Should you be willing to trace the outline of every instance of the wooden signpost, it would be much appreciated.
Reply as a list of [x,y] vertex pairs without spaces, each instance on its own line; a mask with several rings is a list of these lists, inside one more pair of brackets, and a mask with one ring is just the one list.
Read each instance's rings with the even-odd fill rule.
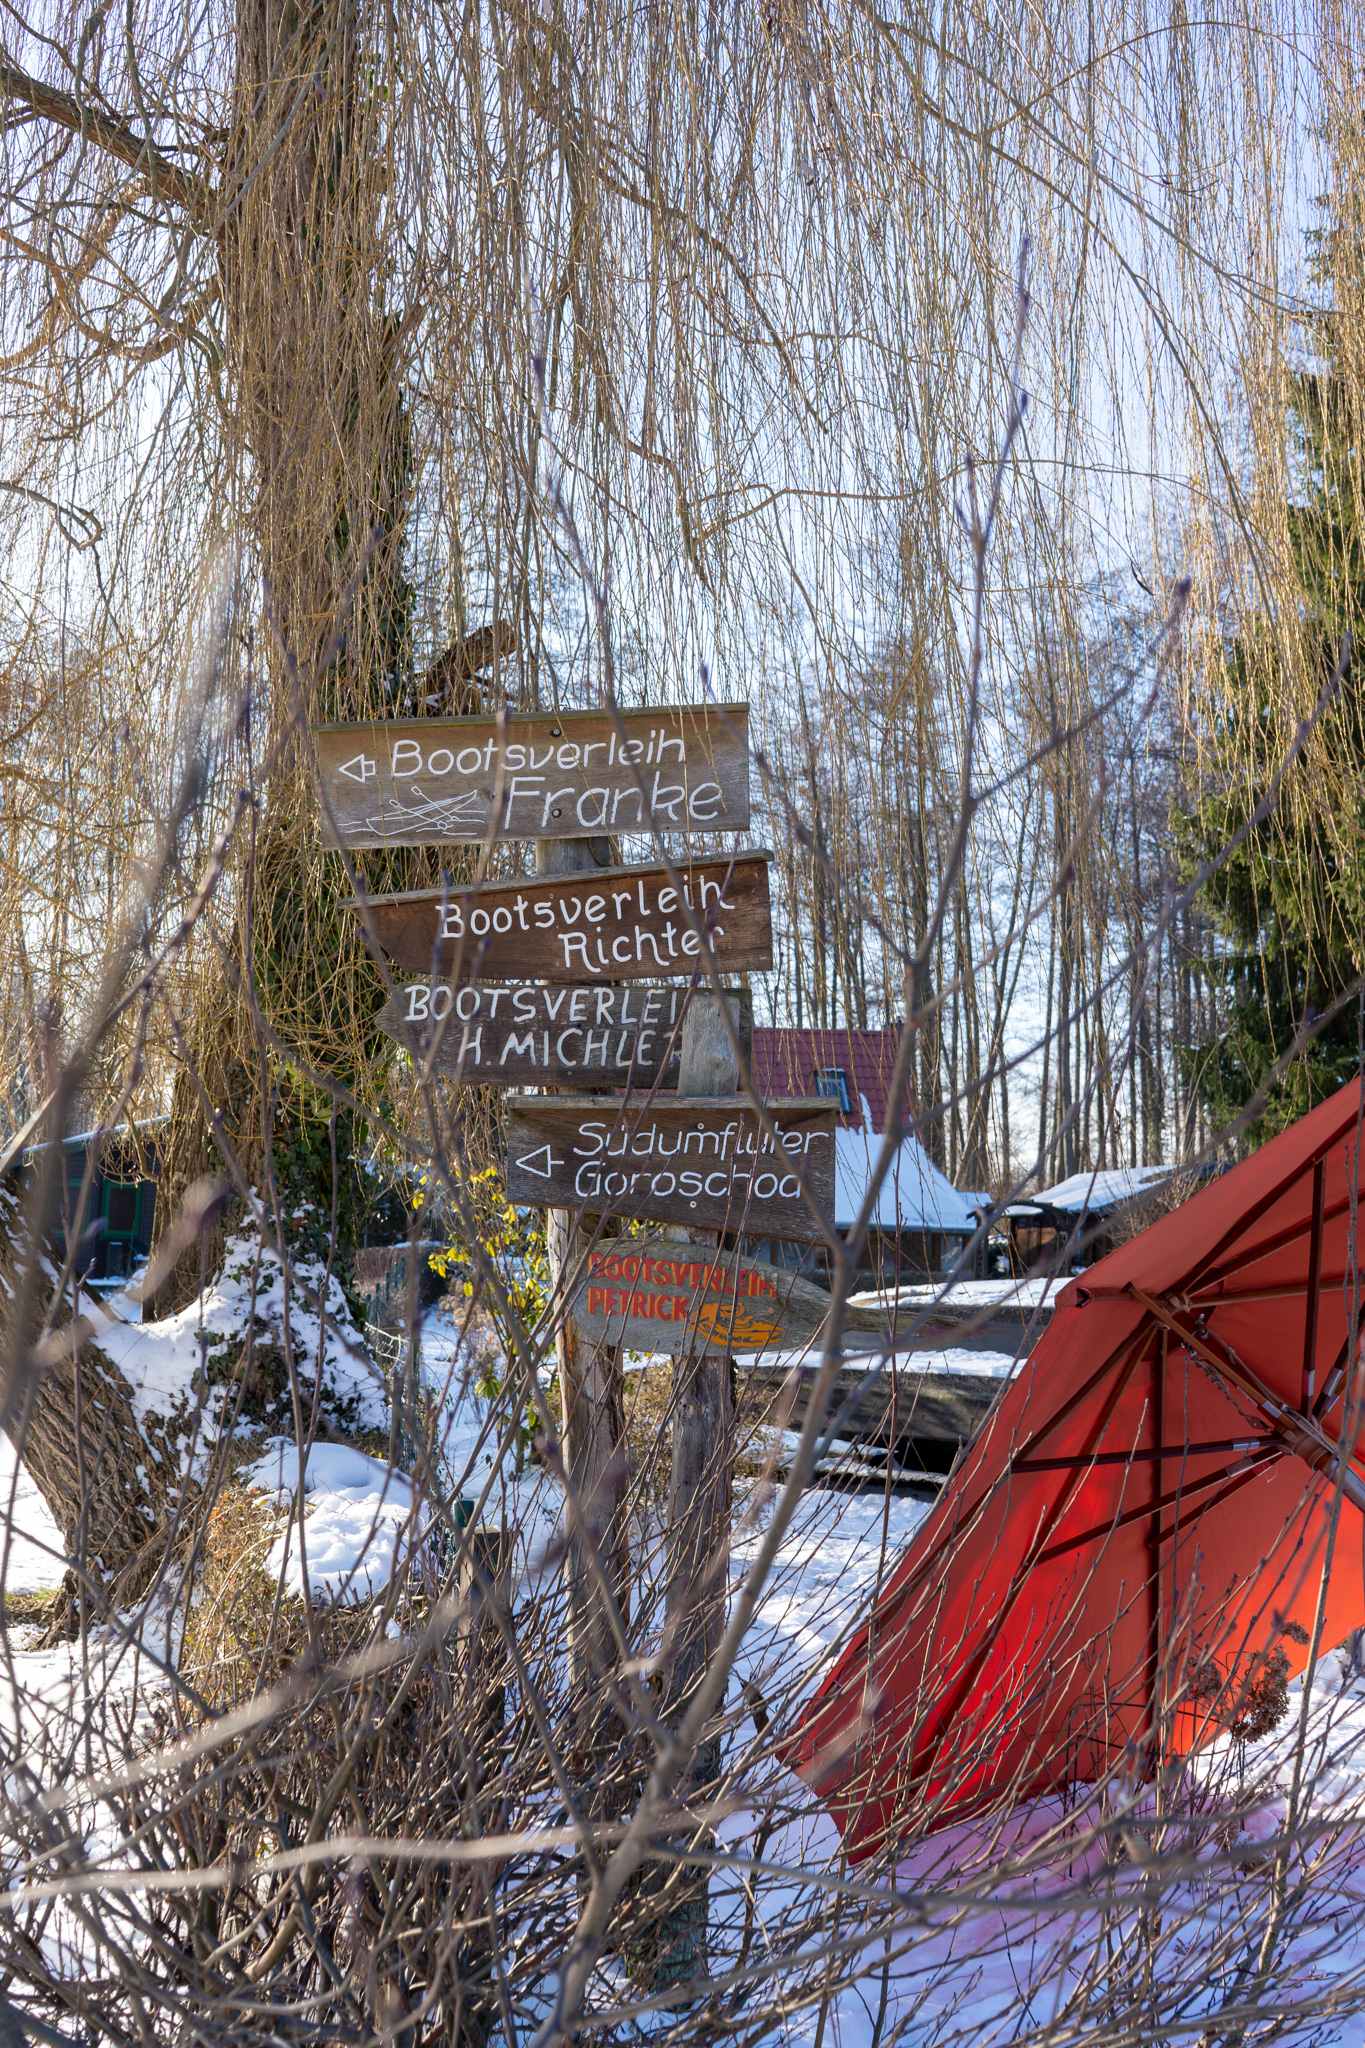
[[477,842],[487,839],[551,839],[649,831],[742,830],[749,825],[748,705],[738,704],[623,711],[618,714],[624,740],[607,712],[509,714],[504,723],[488,717],[320,725],[312,730],[324,800],[322,810],[325,844],[358,848]]
[[393,962],[415,974],[430,975],[439,949],[440,972],[451,981],[627,982],[690,975],[700,956],[700,938],[687,924],[686,908],[705,922],[718,967],[724,972],[770,969],[773,959],[767,851],[678,864],[682,895],[662,865],[599,868],[485,884],[461,891],[427,890],[369,898],[368,913],[380,945]]
[[[411,1045],[438,1072],[468,1084],[523,1087],[539,1084],[647,1088],[677,1086],[681,1022],[689,988],[521,985],[504,987],[419,981],[400,986],[375,1021],[404,1047]],[[747,1051],[752,1042],[752,1001],[748,991],[735,991],[740,1035]]]
[[[569,1308],[581,1331],[594,1342],[619,1343],[637,1351],[725,1355],[736,1352],[807,1349],[818,1337],[830,1310],[830,1294],[788,1270],[728,1253],[694,1249],[665,1239],[614,1240],[589,1254],[586,1271]],[[845,1311],[846,1349],[879,1350],[886,1340],[885,1318],[877,1311],[853,1308]]]
[[744,1097],[642,1102],[596,1098],[519,1096],[507,1099],[507,1192],[511,1201],[593,1211],[804,1242],[821,1241],[821,1231],[796,1174],[798,1164],[825,1215],[834,1214],[836,1108],[828,1098],[773,1100],[767,1108],[781,1135],[782,1150],[775,1150]]

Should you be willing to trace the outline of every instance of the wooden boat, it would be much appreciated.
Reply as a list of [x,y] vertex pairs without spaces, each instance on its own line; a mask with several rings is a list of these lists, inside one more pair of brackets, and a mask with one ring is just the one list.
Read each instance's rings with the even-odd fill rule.
[[[945,1471],[957,1449],[972,1442],[1009,1376],[961,1369],[948,1359],[934,1361],[933,1350],[1022,1358],[1050,1317],[1050,1309],[993,1304],[964,1307],[935,1304],[932,1323],[915,1331],[913,1353],[845,1360],[835,1380],[823,1433],[827,1438],[880,1448],[929,1471]],[[738,1368],[741,1399],[746,1388],[765,1420],[792,1429],[804,1425],[819,1366],[817,1354],[804,1361],[763,1360]],[[912,1317],[902,1304],[904,1322]]]

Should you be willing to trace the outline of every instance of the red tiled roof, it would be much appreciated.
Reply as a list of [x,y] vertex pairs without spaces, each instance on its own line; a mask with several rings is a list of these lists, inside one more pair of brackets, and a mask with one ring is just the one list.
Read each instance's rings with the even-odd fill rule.
[[754,1027],[752,1072],[758,1089],[771,1096],[816,1094],[815,1079],[816,1069],[842,1069],[847,1075],[852,1114],[839,1116],[839,1126],[848,1129],[861,1128],[862,1117],[859,1095],[867,1097],[874,1131],[882,1129],[901,1034],[895,1030],[860,1030],[849,1026],[824,1029]]

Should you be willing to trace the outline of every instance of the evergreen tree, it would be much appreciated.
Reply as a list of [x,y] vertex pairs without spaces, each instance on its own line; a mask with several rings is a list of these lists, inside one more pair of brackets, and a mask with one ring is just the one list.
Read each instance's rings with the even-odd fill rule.
[[[1247,1135],[1261,1143],[1354,1076],[1360,1066],[1356,985],[1365,964],[1365,670],[1358,658],[1346,672],[1302,754],[1270,796],[1295,723],[1329,684],[1347,632],[1360,648],[1365,620],[1365,549],[1362,545],[1359,469],[1362,447],[1359,392],[1342,359],[1341,297],[1333,290],[1333,308],[1317,316],[1311,334],[1320,365],[1291,379],[1286,419],[1297,455],[1298,487],[1286,517],[1299,594],[1302,665],[1297,680],[1285,676],[1279,638],[1264,615],[1253,616],[1229,649],[1204,736],[1214,768],[1181,836],[1187,873],[1217,861],[1203,898],[1223,946],[1201,969],[1217,989],[1222,1027],[1213,1045],[1183,1048],[1184,1069],[1217,1122],[1229,1119],[1265,1095]],[[1338,212],[1334,226],[1311,238],[1312,277],[1326,287],[1360,270],[1360,228]],[[1266,808],[1228,859],[1219,855],[1264,804]]]

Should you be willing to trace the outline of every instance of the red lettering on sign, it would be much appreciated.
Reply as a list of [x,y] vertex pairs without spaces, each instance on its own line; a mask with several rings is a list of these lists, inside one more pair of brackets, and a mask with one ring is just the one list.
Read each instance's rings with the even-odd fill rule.
[[673,1296],[674,1319],[686,1320],[691,1304],[688,1297],[680,1296]]

